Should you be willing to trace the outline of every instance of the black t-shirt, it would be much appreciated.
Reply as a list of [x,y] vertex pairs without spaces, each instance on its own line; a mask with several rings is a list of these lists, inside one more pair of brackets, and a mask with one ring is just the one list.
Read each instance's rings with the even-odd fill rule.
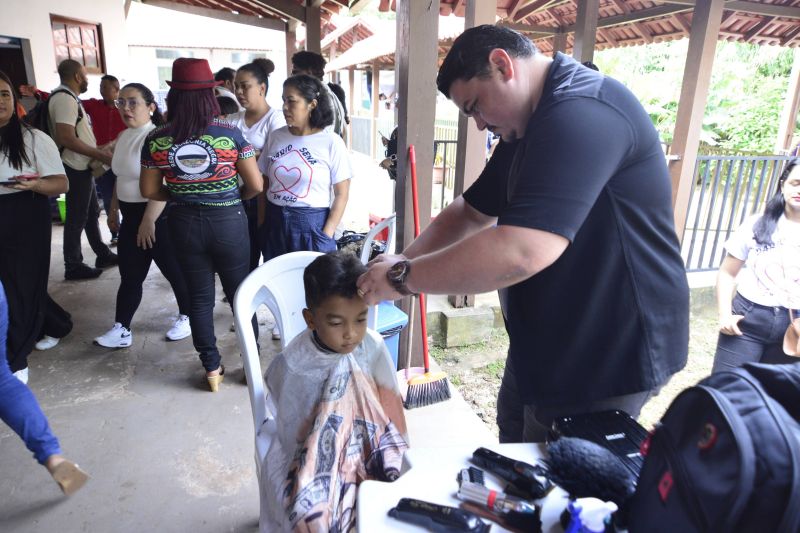
[[466,201],[480,212],[498,218],[498,224],[539,229],[563,236],[571,242],[560,258],[547,269],[511,287],[503,297],[512,359],[523,403],[544,406],[567,405],[645,391],[660,385],[686,364],[688,348],[689,291],[674,226],[669,175],[656,130],[636,97],[618,82],[582,66],[564,54],[557,54],[548,72],[541,100],[528,124],[524,138],[513,144],[501,142],[478,180],[463,194]]

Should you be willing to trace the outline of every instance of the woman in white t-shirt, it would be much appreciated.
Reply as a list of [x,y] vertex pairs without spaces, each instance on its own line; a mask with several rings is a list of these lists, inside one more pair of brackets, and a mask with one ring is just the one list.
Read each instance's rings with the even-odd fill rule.
[[27,357],[33,349],[42,330],[46,307],[51,245],[51,221],[49,196],[56,196],[68,190],[68,183],[58,149],[52,139],[41,131],[26,126],[16,115],[17,96],[7,75],[0,73],[0,273],[0,280],[5,287],[11,319],[8,331],[7,356],[12,371],[27,383]]
[[[782,343],[784,334],[789,324],[789,308],[797,314],[800,304],[800,163],[800,158],[788,162],[778,181],[778,189],[766,205],[763,215],[751,217],[725,243],[726,255],[719,270],[716,288],[720,327],[720,332],[714,361],[713,372],[734,368],[748,362],[761,362],[784,363],[797,361],[783,354]],[[735,286],[736,291],[732,304],[730,299]]]
[[352,171],[347,150],[341,137],[323,129],[332,122],[332,112],[325,88],[319,80],[306,74],[287,78],[283,87],[283,111],[288,126],[271,133],[268,143],[258,161],[260,170],[267,180],[265,189],[267,203],[264,240],[262,250],[265,261],[288,252],[305,250],[325,252],[337,250],[333,234],[346,208]]
[[[142,147],[149,133],[164,122],[152,93],[144,84],[131,83],[123,87],[115,104],[127,129],[120,133],[117,140],[112,161],[112,170],[117,177],[113,193],[111,211],[108,216],[108,226],[113,231],[119,231],[118,244],[120,283],[117,294],[114,326],[104,334],[94,339],[95,344],[110,348],[126,347],[132,345],[131,321],[142,299],[143,285],[153,260],[171,285],[178,304],[178,318],[166,334],[167,340],[176,341],[187,337],[192,334],[189,320],[190,296],[178,264],[167,228],[166,217],[166,202],[146,199],[141,195],[139,183]],[[121,209],[122,223],[119,217]]]
[[[270,60],[260,58],[239,68],[236,74],[234,84],[236,98],[244,110],[228,116],[226,120],[241,130],[246,140],[252,144],[258,158],[266,143],[270,133],[287,124],[281,111],[270,106],[266,100],[269,84],[269,76],[275,67]],[[263,220],[264,199],[260,196],[244,202],[248,221],[248,230],[250,238],[250,271],[258,266],[261,255],[259,232],[259,220]]]

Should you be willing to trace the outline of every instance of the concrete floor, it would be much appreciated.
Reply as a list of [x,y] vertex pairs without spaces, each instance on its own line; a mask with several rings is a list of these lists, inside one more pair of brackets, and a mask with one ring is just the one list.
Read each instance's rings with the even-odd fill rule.
[[[54,225],[49,294],[73,315],[74,329],[56,348],[43,352],[34,351],[29,358],[30,384],[66,454],[92,476],[86,487],[70,498],[64,498],[44,468],[37,465],[19,438],[4,425],[0,425],[0,531],[5,533],[96,532],[251,532],[257,529],[258,493],[253,456],[252,417],[235,335],[229,331],[231,315],[227,304],[219,303],[214,311],[218,342],[226,369],[226,378],[218,394],[209,393],[200,363],[190,339],[167,343],[164,336],[178,312],[169,286],[154,266],[145,284],[143,301],[132,323],[133,346],[115,351],[92,345],[92,339],[111,328],[119,276],[116,268],[108,270],[97,280],[74,282],[63,281],[62,227]],[[407,412],[412,446],[450,446],[461,441],[465,430],[475,442],[493,442],[491,434],[457,393],[452,401]],[[391,185],[384,172],[374,173],[374,163],[362,157],[351,191],[351,202],[345,219],[366,225],[368,211],[385,214],[386,206],[376,205],[376,186],[384,203],[391,202]],[[266,368],[280,343],[268,340],[273,321],[266,311],[259,316],[262,330],[262,368]],[[84,254],[87,264],[96,259],[84,241]],[[218,283],[218,302],[223,297]]]

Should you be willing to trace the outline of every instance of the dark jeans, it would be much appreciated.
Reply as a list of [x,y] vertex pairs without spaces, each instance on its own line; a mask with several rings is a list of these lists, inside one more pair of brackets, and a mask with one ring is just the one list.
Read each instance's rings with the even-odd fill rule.
[[544,442],[554,420],[565,416],[616,409],[626,412],[633,418],[637,418],[644,404],[653,396],[657,394],[660,388],[621,396],[555,407],[544,407],[533,405],[523,405],[520,399],[511,359],[507,358],[506,365],[497,403],[497,423],[499,427],[499,439],[500,443],[519,442]]
[[[220,366],[221,357],[217,348],[214,330],[213,315],[215,300],[215,273],[219,275],[225,295],[232,308],[235,293],[240,283],[249,273],[249,241],[246,216],[241,204],[227,207],[175,206],[170,208],[167,224],[178,262],[190,294],[190,319],[193,343],[207,372],[214,371]],[[254,315],[252,323],[258,338],[258,326]]]
[[8,322],[8,310],[2,285],[0,282],[0,417],[12,430],[16,432],[40,464],[44,464],[47,458],[55,454],[61,454],[59,442],[50,429],[48,422],[31,390],[13,375],[6,360],[6,334]]
[[[789,324],[788,310],[783,307],[770,307],[757,304],[746,299],[737,292],[732,303],[732,312],[745,317],[739,322],[739,327],[742,332],[742,336],[719,334],[712,372],[716,372],[738,367],[748,362],[777,363],[781,364],[798,362],[796,358],[789,357],[783,353],[782,345],[785,332]],[[799,311],[795,310],[795,316]]]
[[[96,188],[102,202],[107,216],[110,212],[114,186],[116,182],[116,176],[110,168],[101,176],[95,180]],[[117,237],[117,233],[112,231],[112,238]]]
[[19,192],[0,196],[0,281],[5,286],[10,318],[8,325],[7,344],[3,346],[5,357],[13,373],[28,366],[27,359],[39,337],[45,320],[51,244],[51,222],[49,214],[49,202],[46,196],[30,192]]
[[147,206],[147,202],[135,203],[119,201],[122,218],[118,245],[120,284],[117,295],[115,320],[128,329],[142,299],[143,285],[153,260],[170,284],[175,295],[180,314],[190,315],[190,301],[189,292],[177,261],[167,226],[167,208],[155,223],[155,242],[153,248],[145,249],[137,246],[137,233]]
[[90,170],[76,170],[64,164],[69,184],[69,190],[66,194],[66,217],[63,234],[63,249],[65,265],[65,271],[70,271],[84,262],[81,250],[81,233],[85,230],[90,245],[97,257],[107,257],[111,252],[107,245],[103,243],[98,221],[99,215],[99,209],[94,180]]
[[281,207],[267,202],[265,229],[263,236],[262,251],[265,262],[271,259],[290,252],[301,251],[317,251],[325,253],[337,250],[336,242],[332,237],[328,237],[322,230],[328,217],[330,208],[291,207]]
[[250,245],[250,258],[249,263],[251,272],[258,267],[261,257],[261,237],[258,225],[258,215],[257,198],[243,201],[248,221],[248,230]]

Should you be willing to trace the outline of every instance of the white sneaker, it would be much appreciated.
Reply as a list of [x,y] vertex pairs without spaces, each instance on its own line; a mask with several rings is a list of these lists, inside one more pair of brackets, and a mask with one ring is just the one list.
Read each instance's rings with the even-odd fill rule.
[[18,380],[27,385],[29,377],[29,368],[27,367],[18,371],[14,372],[14,375]]
[[172,327],[166,334],[167,339],[171,341],[175,341],[183,339],[191,335],[191,329],[189,317],[186,315],[180,315]]
[[276,324],[273,328],[272,333],[272,339],[275,340],[280,340],[281,338],[281,333],[279,328]]
[[109,348],[120,348],[132,346],[132,334],[130,330],[124,327],[119,323],[115,323],[111,330],[110,330],[101,336],[95,338],[93,342],[97,345]]
[[35,344],[35,349],[41,351],[47,350],[52,348],[56,346],[60,341],[60,339],[46,335]]

